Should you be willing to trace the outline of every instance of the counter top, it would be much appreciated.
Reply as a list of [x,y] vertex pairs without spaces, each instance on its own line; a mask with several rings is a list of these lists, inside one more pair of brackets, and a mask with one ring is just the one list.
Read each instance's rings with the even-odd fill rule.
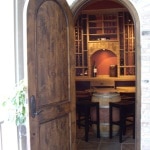
[[118,93],[135,93],[136,92],[136,88],[134,87],[117,87],[116,89]]
[[130,77],[126,76],[120,77],[116,77],[102,76],[93,77],[83,76],[78,76],[74,79],[77,81],[97,81],[106,80],[121,81],[135,81],[135,76],[128,76]]
[[111,93],[115,92],[120,93],[135,93],[136,92],[136,88],[134,87],[117,87],[116,89],[114,88],[95,88],[87,90],[86,91],[93,93],[93,92],[100,93]]

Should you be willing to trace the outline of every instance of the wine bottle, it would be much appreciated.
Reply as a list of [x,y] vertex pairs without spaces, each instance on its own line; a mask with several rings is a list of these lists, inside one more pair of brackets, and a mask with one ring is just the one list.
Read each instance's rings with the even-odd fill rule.
[[94,64],[93,71],[93,77],[96,77],[97,75],[97,68]]

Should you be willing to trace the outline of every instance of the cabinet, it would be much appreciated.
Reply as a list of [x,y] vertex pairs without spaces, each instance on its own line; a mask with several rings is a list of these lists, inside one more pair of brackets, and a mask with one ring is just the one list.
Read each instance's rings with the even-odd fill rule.
[[97,48],[97,50],[102,49],[109,49],[117,55],[117,72],[118,76],[134,76],[135,74],[135,48],[134,44],[135,40],[134,33],[134,24],[131,15],[126,11],[122,11],[118,10],[120,11],[110,12],[108,13],[100,11],[93,12],[93,14],[90,10],[90,13],[86,12],[87,13],[83,12],[82,13],[78,18],[75,25],[75,31],[76,61],[76,76],[92,77],[91,76],[92,65],[90,59],[92,53],[96,51],[95,48]]

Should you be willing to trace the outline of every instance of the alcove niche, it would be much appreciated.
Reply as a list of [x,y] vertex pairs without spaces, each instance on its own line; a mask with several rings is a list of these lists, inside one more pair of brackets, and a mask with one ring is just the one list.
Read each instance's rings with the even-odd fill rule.
[[117,55],[110,50],[106,49],[100,49],[96,51],[91,55],[91,61],[92,67],[94,64],[97,68],[97,76],[105,75],[107,76],[111,76],[111,69],[113,69],[114,75],[112,76],[117,76]]

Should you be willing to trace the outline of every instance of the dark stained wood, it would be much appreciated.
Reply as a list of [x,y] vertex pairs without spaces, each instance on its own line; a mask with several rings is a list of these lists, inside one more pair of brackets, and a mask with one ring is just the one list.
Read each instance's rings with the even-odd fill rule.
[[[75,105],[75,96],[74,73],[74,41],[73,34],[74,30],[72,17],[70,9],[65,0],[30,0],[28,5],[27,14],[27,49],[28,71],[28,79],[29,99],[34,94],[36,101],[36,107],[37,111],[43,111],[33,119],[30,114],[29,120],[30,126],[31,150],[76,150],[76,138]],[[31,114],[31,105],[29,111]]]

